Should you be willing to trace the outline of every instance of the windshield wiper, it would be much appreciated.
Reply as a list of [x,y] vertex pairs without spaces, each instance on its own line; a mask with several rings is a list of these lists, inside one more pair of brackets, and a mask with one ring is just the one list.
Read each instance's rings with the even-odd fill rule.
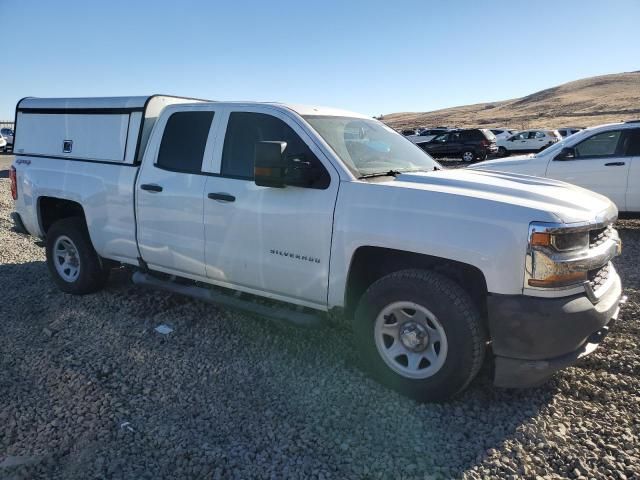
[[405,172],[403,172],[396,170],[389,170],[385,172],[375,172],[361,175],[358,179],[369,178],[384,176],[392,176],[394,177]]
[[[411,170],[389,170],[385,172],[376,172],[372,173],[364,174],[357,178],[362,179],[376,177],[387,176],[391,176],[395,177],[401,174],[407,173],[428,172],[428,170],[424,169],[413,169]],[[433,170],[434,171],[440,170],[440,168],[434,165]]]

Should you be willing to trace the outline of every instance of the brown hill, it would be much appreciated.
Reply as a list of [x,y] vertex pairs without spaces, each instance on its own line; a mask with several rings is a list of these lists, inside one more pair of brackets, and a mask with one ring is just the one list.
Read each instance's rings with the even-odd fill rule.
[[383,116],[382,120],[393,128],[415,127],[424,126],[431,127],[443,125],[466,127],[494,127],[505,126],[518,129],[550,127],[557,128],[564,126],[589,126],[640,117],[640,71],[626,73],[598,76],[575,81],[540,91],[518,99],[462,106],[427,112],[409,112],[388,114]]

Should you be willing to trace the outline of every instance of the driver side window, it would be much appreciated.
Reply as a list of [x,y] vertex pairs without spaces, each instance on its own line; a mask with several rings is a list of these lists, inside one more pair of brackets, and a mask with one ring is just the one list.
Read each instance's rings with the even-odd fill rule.
[[574,148],[576,158],[594,158],[616,156],[618,151],[618,147],[621,134],[620,130],[609,131],[598,133],[577,144]]
[[240,179],[253,180],[254,176],[254,160],[256,143],[263,141],[281,141],[286,142],[285,156],[292,161],[308,163],[310,168],[318,172],[314,185],[304,185],[310,188],[326,189],[330,182],[330,175],[308,146],[292,128],[279,118],[266,114],[250,112],[232,112],[229,118],[224,143],[222,157],[222,176]]

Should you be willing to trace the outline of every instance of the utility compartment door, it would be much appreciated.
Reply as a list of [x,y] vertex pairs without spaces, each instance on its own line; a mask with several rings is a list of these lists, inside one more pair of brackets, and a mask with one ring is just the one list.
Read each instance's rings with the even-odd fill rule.
[[17,120],[20,132],[16,139],[15,152],[20,154],[114,162],[124,162],[130,118],[128,113],[121,114],[47,113],[37,113],[19,112]]
[[168,107],[167,115],[161,118],[149,141],[135,190],[137,211],[138,244],[142,258],[151,269],[172,273],[205,276],[203,208],[203,194],[207,177],[203,172],[203,165],[210,157],[210,150],[214,143],[213,135],[216,113],[211,105]]

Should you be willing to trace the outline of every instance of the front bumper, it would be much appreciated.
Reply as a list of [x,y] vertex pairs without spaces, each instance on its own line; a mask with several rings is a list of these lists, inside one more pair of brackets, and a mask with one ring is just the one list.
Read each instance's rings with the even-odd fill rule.
[[555,372],[573,363],[594,350],[606,335],[618,317],[621,301],[621,281],[616,273],[611,285],[595,304],[584,294],[561,298],[544,298],[519,295],[492,295],[488,297],[489,326],[495,358],[495,371],[494,382],[496,386],[516,388],[532,386],[543,382]]

